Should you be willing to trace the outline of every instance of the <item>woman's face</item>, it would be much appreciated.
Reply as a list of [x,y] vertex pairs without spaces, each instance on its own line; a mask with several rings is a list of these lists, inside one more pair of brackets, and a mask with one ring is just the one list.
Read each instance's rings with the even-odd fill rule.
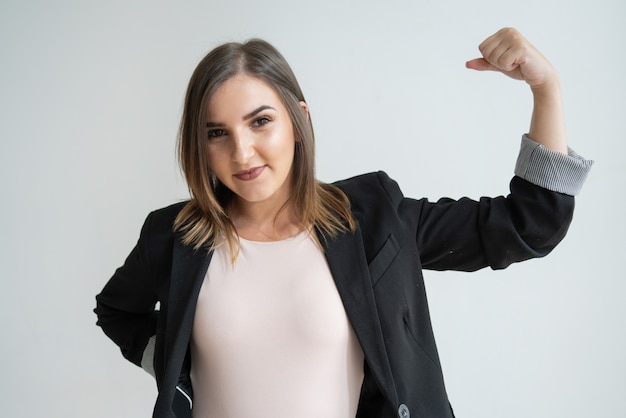
[[264,82],[259,79],[246,75],[238,75],[224,82],[215,92],[209,100],[207,111],[207,122],[208,160],[212,171],[222,183],[234,193],[236,205],[263,204],[282,206],[292,194],[292,168],[294,157],[295,140],[292,123],[286,108],[277,93]]

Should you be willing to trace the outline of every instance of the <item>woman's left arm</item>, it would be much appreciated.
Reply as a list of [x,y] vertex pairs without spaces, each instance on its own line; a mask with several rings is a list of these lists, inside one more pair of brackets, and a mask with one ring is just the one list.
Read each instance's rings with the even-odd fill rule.
[[500,72],[514,79],[523,80],[530,86],[533,96],[534,104],[530,128],[528,136],[536,142],[553,151],[568,154],[562,106],[561,91],[559,75],[553,65],[531,44],[524,38],[520,32],[512,28],[504,28],[495,33],[480,44],[479,49],[484,57],[471,60],[466,63],[467,68],[482,71],[495,71]]
[[482,198],[478,203],[465,198],[458,201],[442,200],[434,204],[424,203],[421,208],[417,239],[423,267],[440,270],[455,269],[470,271],[488,265],[495,269],[503,268],[514,262],[547,255],[565,235],[572,218],[574,207],[574,196],[578,194],[594,162],[584,159],[567,146],[564,123],[559,76],[552,64],[515,29],[505,28],[486,39],[479,47],[483,56],[466,62],[468,68],[481,71],[497,71],[517,80],[524,80],[530,87],[535,101],[529,134],[524,135],[515,168],[516,177],[511,181],[511,194],[506,197]]

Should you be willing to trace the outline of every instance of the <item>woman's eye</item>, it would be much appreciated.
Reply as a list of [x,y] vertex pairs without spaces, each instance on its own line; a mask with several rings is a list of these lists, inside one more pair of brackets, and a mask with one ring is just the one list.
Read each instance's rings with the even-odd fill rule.
[[263,126],[267,124],[271,121],[269,118],[264,116],[265,117],[261,117],[255,120],[253,124],[255,126]]
[[209,130],[207,133],[207,137],[210,139],[219,137],[225,135],[225,131],[222,129],[212,129],[214,130]]

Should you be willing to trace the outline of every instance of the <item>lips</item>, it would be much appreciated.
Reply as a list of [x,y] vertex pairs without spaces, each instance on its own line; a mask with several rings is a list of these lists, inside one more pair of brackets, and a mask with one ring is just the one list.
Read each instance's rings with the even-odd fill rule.
[[253,180],[260,176],[263,171],[264,171],[265,167],[266,166],[258,166],[260,167],[255,167],[250,169],[242,170],[234,174],[233,176],[239,180],[244,181],[248,181]]

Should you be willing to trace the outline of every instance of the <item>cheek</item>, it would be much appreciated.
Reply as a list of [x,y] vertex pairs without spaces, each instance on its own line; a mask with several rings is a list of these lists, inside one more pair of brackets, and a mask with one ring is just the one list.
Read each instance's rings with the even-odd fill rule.
[[273,137],[272,142],[272,148],[276,150],[276,152],[284,156],[290,155],[294,153],[295,147],[295,138],[292,130],[288,128],[284,128]]
[[295,149],[295,143],[283,140],[278,140],[268,144],[264,148],[264,150],[259,152],[263,158],[273,162],[274,165],[282,167],[286,169],[293,164]]
[[224,164],[228,159],[224,147],[214,146],[210,146],[206,148],[207,161],[211,170],[217,173],[224,165]]

